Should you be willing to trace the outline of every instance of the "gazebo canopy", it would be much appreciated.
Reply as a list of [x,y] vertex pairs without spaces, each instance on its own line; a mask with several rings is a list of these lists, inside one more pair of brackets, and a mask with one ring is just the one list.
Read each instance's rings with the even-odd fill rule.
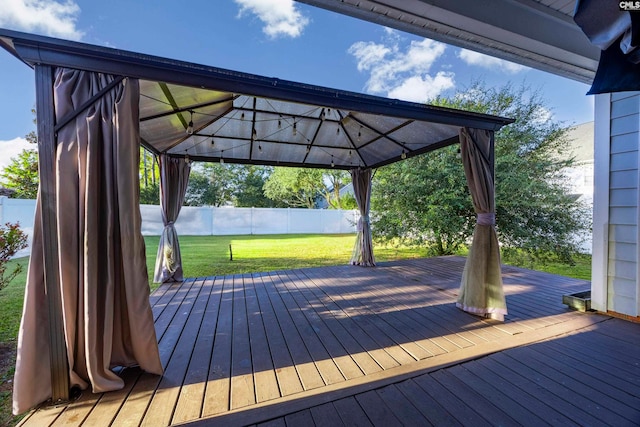
[[[163,153],[203,161],[225,161],[237,163],[346,169],[361,168],[374,168],[458,142],[459,128],[468,127],[494,131],[513,121],[506,118],[367,95],[271,78],[109,48],[0,29],[0,45],[31,67],[41,64],[110,74],[140,79],[140,132],[142,144],[156,154]],[[64,119],[57,127],[65,126]]]
[[[160,168],[160,199],[164,228],[158,250],[155,281],[181,281],[183,277],[178,239],[175,226],[188,182],[191,160],[346,169],[351,170],[360,217],[351,264],[374,266],[369,217],[371,169],[459,142],[464,166],[478,219],[473,251],[461,288],[459,307],[477,314],[506,315],[500,272],[493,193],[494,131],[510,123],[511,119],[336,90],[140,54],[0,29],[0,45],[35,70],[40,183],[23,318],[21,322],[14,388],[14,412],[19,413],[51,397],[52,401],[67,400],[70,386],[91,387],[94,393],[119,389],[125,384],[111,369],[116,366],[135,366],[159,374],[163,372],[153,325],[139,207],[138,166],[139,142],[158,155]],[[49,364],[40,362],[43,354],[49,354]]]

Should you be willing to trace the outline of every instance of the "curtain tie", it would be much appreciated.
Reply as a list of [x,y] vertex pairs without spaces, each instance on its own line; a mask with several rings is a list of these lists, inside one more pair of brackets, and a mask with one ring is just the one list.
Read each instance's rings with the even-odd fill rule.
[[370,223],[370,219],[369,215],[361,215],[361,217],[359,218],[357,226],[358,232],[362,232],[364,229],[364,225]]
[[477,216],[477,224],[480,225],[485,225],[492,226],[496,224],[495,213],[478,213]]
[[166,227],[169,226],[174,226],[174,221],[169,221],[168,223],[167,221]]

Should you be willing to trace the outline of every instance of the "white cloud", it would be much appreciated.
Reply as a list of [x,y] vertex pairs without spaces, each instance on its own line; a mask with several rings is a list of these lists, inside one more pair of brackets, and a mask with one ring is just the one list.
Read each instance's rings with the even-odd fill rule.
[[454,74],[450,72],[438,72],[435,77],[429,74],[434,62],[443,55],[446,49],[446,44],[427,39],[411,41],[405,49],[400,47],[401,40],[393,30],[386,30],[386,39],[383,43],[367,42],[355,42],[347,51],[356,58],[358,70],[371,73],[365,85],[365,90],[372,93],[382,93],[389,96],[417,102],[424,102],[437,96],[444,90],[454,87]]
[[388,94],[388,97],[402,99],[407,101],[423,103],[436,97],[444,91],[455,86],[453,72],[437,72],[435,78],[429,75],[421,76],[412,76],[405,80],[398,86],[392,89]]
[[294,38],[300,36],[303,30],[309,24],[309,19],[302,14],[295,6],[293,0],[234,0],[240,7],[239,18],[246,12],[254,13],[264,24],[263,32],[271,38],[275,38],[279,36],[286,36]]
[[528,67],[514,63],[466,49],[461,49],[457,56],[468,65],[473,65],[488,69],[499,70],[512,74],[528,69]]
[[12,140],[6,141],[0,141],[0,172],[8,165],[11,163],[11,158],[16,157],[24,149],[35,149],[38,147],[34,144],[31,144],[26,141],[26,139],[18,137]]
[[0,27],[11,28],[17,30],[40,33],[51,36],[74,40],[82,39],[83,33],[76,28],[76,22],[81,8],[72,0],[61,2],[50,0],[0,0]]

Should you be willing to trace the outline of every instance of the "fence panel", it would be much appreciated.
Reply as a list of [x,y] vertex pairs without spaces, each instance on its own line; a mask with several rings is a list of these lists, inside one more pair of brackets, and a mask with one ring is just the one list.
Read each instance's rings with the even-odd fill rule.
[[[175,225],[179,235],[238,235],[261,234],[331,234],[354,233],[356,229],[355,224],[359,215],[357,211],[277,208],[232,208],[194,207],[184,206]],[[19,222],[21,227],[29,236],[29,244],[33,228],[35,205],[35,200],[19,199],[12,199],[2,196],[0,200],[0,224]],[[140,205],[143,235],[160,235],[163,229],[163,224],[159,205]],[[20,251],[19,256],[29,255],[29,248]]]
[[209,208],[213,210],[213,217],[212,221],[214,233],[218,235],[242,235],[253,234],[251,221],[252,217],[252,213],[250,208]]

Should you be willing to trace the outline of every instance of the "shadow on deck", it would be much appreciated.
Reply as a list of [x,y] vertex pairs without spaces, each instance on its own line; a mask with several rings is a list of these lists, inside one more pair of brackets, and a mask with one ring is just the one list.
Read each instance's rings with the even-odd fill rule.
[[85,391],[78,400],[65,406],[42,408],[26,418],[23,425],[255,425],[294,426],[321,425],[540,425],[549,424],[640,425],[640,326],[597,314],[572,312],[562,303],[562,295],[589,289],[589,282],[512,267],[502,267],[509,313],[504,324],[486,321],[454,308],[464,260],[458,256],[388,262],[372,269],[349,266],[328,267],[192,279],[179,284],[161,286],[150,296],[165,374],[162,378],[133,369],[122,370],[126,385],[121,391],[95,395]]

